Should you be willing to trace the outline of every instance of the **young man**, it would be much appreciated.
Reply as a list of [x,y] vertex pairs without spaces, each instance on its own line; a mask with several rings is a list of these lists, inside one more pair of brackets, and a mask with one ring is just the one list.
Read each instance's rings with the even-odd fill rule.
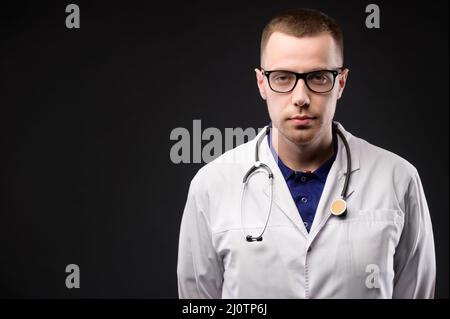
[[181,225],[178,262],[179,297],[184,298],[433,298],[435,283],[435,260],[432,227],[426,200],[417,170],[407,161],[392,153],[370,144],[346,131],[341,124],[333,121],[337,102],[344,90],[349,71],[343,65],[343,34],[333,19],[315,10],[293,10],[275,16],[264,29],[261,44],[261,69],[255,69],[258,88],[263,99],[267,102],[271,125],[260,132],[255,139],[232,150],[200,169],[191,183]]

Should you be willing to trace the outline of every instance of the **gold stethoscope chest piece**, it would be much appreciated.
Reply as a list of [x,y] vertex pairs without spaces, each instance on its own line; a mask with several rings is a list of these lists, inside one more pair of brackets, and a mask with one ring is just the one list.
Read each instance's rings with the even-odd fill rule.
[[346,203],[346,201],[341,198],[338,198],[333,201],[330,207],[330,211],[333,215],[337,216],[341,216],[345,215],[347,206]]

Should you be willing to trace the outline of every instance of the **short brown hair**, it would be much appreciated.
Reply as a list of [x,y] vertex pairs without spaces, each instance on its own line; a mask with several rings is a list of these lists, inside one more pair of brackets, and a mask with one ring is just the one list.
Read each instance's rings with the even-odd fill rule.
[[279,32],[299,38],[305,36],[313,36],[324,32],[330,34],[335,41],[343,58],[343,34],[341,29],[334,19],[319,11],[311,9],[293,9],[280,13],[270,20],[263,30],[261,41],[261,57],[272,33]]

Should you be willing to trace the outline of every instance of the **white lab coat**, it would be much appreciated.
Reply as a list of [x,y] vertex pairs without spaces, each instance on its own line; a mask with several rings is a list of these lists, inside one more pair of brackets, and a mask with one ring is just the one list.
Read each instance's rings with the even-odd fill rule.
[[341,194],[346,172],[346,154],[342,140],[338,137],[338,153],[328,175],[310,233],[306,229],[282,174],[268,146],[266,135],[260,146],[260,161],[268,165],[274,172],[272,213],[262,242],[246,242],[244,233],[258,236],[265,222],[269,201],[269,189],[267,175],[261,172],[251,176],[243,205],[243,220],[245,231],[241,222],[240,203],[243,176],[254,163],[255,144],[263,129],[256,138],[227,152],[200,169],[191,182],[181,224],[177,272],[180,298],[433,298],[435,283],[435,258],[433,234],[429,211],[419,175],[415,167],[400,157],[352,135],[336,122],[348,141],[351,150],[352,168],[347,198],[347,217],[341,218],[331,215],[329,209],[331,202]]

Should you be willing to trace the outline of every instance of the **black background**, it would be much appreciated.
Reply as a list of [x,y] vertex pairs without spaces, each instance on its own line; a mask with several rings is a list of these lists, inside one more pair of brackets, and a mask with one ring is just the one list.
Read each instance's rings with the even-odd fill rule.
[[[250,3],[242,1],[175,2],[123,1],[76,1],[81,10],[81,29],[67,29],[65,25],[67,1],[32,1],[2,2],[0,6],[0,76],[1,184],[0,230],[0,298],[177,298],[176,267],[179,226],[190,180],[203,164],[173,164],[169,155],[171,147],[170,132],[177,127],[186,127],[192,134],[192,120],[201,119],[202,129],[215,126],[223,132],[226,127],[263,127],[269,120],[266,106],[258,95],[253,68],[259,66],[259,44],[262,28],[273,15],[284,9],[303,7],[319,9],[335,18],[343,28],[345,39],[345,63],[350,69],[347,87],[338,105],[335,119],[353,134],[404,157],[418,168],[426,194],[434,227],[437,262],[436,297],[448,298],[448,132],[448,1],[377,1],[381,12],[381,29],[367,29],[365,8],[372,1],[261,1]],[[81,267],[81,288],[69,290],[65,285],[65,266],[73,262]]]

